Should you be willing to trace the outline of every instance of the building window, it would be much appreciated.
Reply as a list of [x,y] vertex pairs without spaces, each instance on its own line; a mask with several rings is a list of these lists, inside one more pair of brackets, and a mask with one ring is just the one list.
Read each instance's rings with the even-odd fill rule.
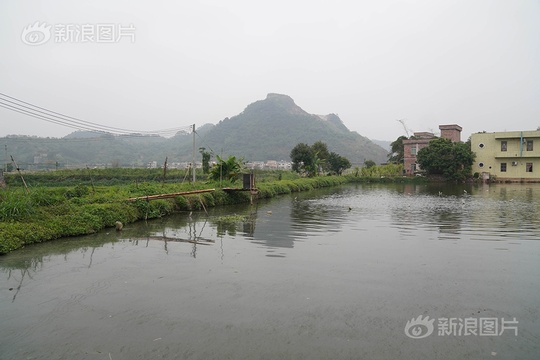
[[481,162],[477,165],[481,168],[485,167],[484,166],[484,163],[482,162]]
[[533,172],[533,163],[526,163],[526,172]]
[[507,150],[507,141],[501,141],[501,150],[502,152],[506,152]]
[[507,163],[501,163],[500,166],[500,171],[502,172],[506,172],[507,170]]
[[484,143],[481,143],[477,146],[480,148],[484,148],[485,144],[484,146]]
[[416,155],[417,153],[417,148],[415,147],[411,147],[411,153],[412,155]]
[[533,140],[527,140],[526,143],[526,150],[529,151],[533,151]]
[[411,164],[411,172],[413,173],[415,172],[417,168],[416,164]]

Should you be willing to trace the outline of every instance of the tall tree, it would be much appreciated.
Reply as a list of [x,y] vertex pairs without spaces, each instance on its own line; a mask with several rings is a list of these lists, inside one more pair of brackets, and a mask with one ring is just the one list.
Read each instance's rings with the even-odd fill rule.
[[308,144],[302,143],[298,143],[291,151],[290,156],[292,163],[292,170],[300,173],[305,172],[309,176],[315,176],[315,155],[312,148]]
[[366,168],[370,168],[376,166],[376,163],[372,160],[367,160],[364,163],[364,165]]
[[431,141],[428,146],[418,151],[417,158],[417,162],[423,171],[424,170],[429,174],[437,174],[442,175],[448,180],[462,181],[471,175],[472,167],[475,158],[475,154],[471,150],[468,144],[461,142],[452,143],[449,139],[439,138]]
[[317,172],[321,171],[319,170],[327,171],[329,170],[329,166],[328,161],[330,155],[327,144],[321,141],[316,141],[311,147],[312,150],[316,158]]
[[349,160],[333,152],[329,152],[326,143],[319,141],[310,146],[308,144],[302,143],[297,144],[291,151],[290,155],[292,163],[292,169],[297,172],[306,174],[308,176],[317,176],[321,171],[330,171],[340,175],[344,169],[345,170],[351,166]]
[[350,161],[346,158],[336,153],[332,152],[329,155],[328,160],[329,170],[339,175],[341,175],[344,170],[349,168],[352,166],[351,165]]
[[210,169],[209,162],[211,157],[211,153],[206,151],[204,147],[199,148],[199,150],[202,156],[202,164],[203,172],[204,174],[208,174]]
[[391,143],[391,151],[388,155],[388,162],[399,164],[404,162],[404,149],[403,140],[405,140],[408,138],[405,136],[399,136],[395,141]]

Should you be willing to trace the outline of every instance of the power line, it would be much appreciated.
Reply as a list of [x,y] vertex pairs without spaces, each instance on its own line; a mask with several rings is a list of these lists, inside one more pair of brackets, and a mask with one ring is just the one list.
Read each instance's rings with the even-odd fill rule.
[[119,128],[103,125],[96,123],[87,121],[73,117],[38,106],[5,94],[0,93],[0,107],[32,117],[52,123],[80,130],[94,131],[118,135],[130,135],[134,136],[147,135],[162,135],[164,136],[177,134],[178,132],[189,133],[191,129],[191,125],[173,128],[150,131],[143,131]]
[[5,142],[12,143],[25,143],[30,141],[33,143],[40,143],[44,144],[53,143],[58,143],[60,144],[70,142],[99,142],[115,140],[130,139],[148,139],[159,138],[158,136],[150,135],[118,135],[116,136],[109,133],[96,133],[96,136],[92,137],[65,137],[59,138],[51,137],[43,138],[35,136],[19,135],[10,135],[3,138]]
[[[178,132],[189,128],[189,126],[153,131],[142,131],[118,128],[99,124],[83,120],[69,116],[40,107],[2,93],[0,95],[16,101],[16,102],[0,98],[1,100],[9,102],[19,107],[23,107],[32,111],[30,114],[26,113],[26,114],[31,116],[35,115],[42,116],[44,115],[48,118],[43,120],[49,120],[58,124],[76,128],[80,127],[85,130],[90,130],[121,134],[131,134],[135,133],[148,134],[157,134],[164,133],[168,134],[174,131]],[[8,106],[10,104],[1,103]],[[8,109],[12,110],[14,109],[10,108]]]
[[211,153],[216,154],[217,154],[204,140],[199,134],[196,130],[195,133],[203,143],[203,145],[205,145],[210,149]]

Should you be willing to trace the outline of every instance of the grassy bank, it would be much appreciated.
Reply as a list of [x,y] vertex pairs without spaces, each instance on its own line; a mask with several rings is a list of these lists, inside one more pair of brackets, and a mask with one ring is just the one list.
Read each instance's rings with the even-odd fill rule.
[[[116,221],[120,221],[124,224],[146,219],[159,218],[180,210],[200,210],[204,207],[250,202],[250,192],[237,192],[227,193],[222,191],[219,183],[199,182],[194,184],[186,183],[135,182],[130,184],[105,186],[91,185],[63,186],[52,187],[48,186],[32,187],[28,193],[23,187],[10,187],[0,191],[0,253],[3,254],[28,244],[46,241],[62,237],[89,234],[107,227],[114,227]],[[266,181],[258,182],[259,198],[268,198],[287,193],[312,190],[316,188],[340,185],[348,180],[344,177],[319,177],[288,180]],[[182,196],[174,198],[148,201],[140,200],[129,202],[128,198],[201,189],[216,188],[216,192]],[[222,187],[233,187],[238,184],[222,183]]]
[[[125,224],[141,220],[159,218],[178,211],[201,210],[206,207],[250,202],[250,192],[238,192],[226,193],[220,188],[240,186],[229,182],[219,183],[201,180],[195,183],[181,182],[184,171],[169,172],[164,179],[162,169],[84,169],[67,171],[24,173],[25,179],[30,189],[26,191],[18,174],[6,174],[6,187],[0,190],[0,254],[6,253],[28,244],[46,241],[62,237],[90,234],[108,227],[114,227],[116,220]],[[257,171],[258,198],[270,198],[279,195],[325,187],[335,186],[348,182],[370,183],[407,182],[426,182],[424,178],[340,176],[324,176],[312,178],[301,178],[298,174],[288,171]],[[129,202],[128,198],[203,189],[216,188],[215,192],[150,201],[140,200]]]

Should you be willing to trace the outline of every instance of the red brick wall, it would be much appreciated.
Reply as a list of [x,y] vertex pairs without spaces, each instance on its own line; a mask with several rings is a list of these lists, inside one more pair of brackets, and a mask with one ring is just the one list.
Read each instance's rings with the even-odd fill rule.
[[449,139],[453,142],[457,142],[461,141],[461,132],[462,128],[458,125],[452,124],[454,125],[440,125],[439,128],[441,132],[441,137]]

